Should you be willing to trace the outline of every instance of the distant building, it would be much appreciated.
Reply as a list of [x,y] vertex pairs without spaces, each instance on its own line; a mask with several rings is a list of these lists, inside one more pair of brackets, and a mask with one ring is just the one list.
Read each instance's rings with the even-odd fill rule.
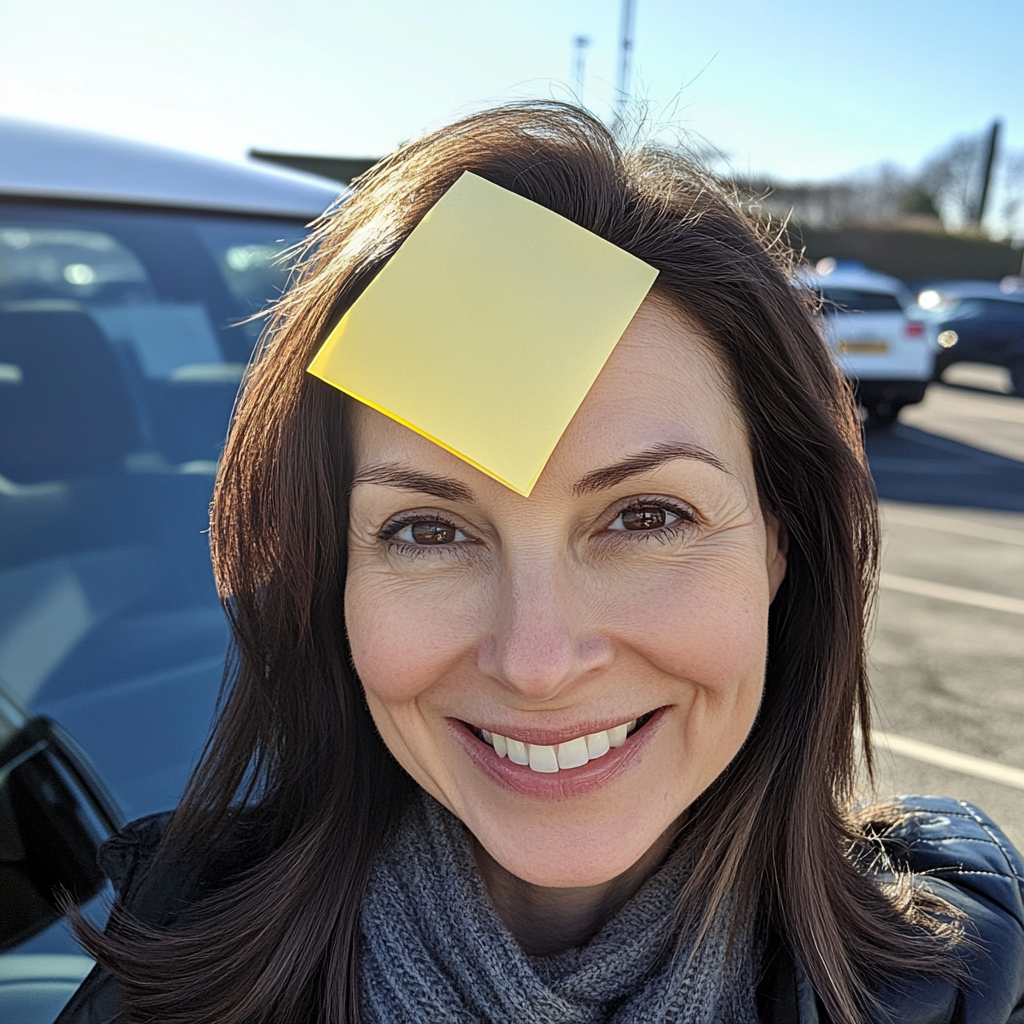
[[338,157],[282,153],[252,149],[248,154],[250,158],[283,166],[313,174],[347,185],[354,179],[366,171],[379,161],[380,157]]

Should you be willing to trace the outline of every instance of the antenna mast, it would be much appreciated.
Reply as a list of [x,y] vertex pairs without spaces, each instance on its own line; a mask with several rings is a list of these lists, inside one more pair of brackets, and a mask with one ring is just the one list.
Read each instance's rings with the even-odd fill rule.
[[588,36],[579,35],[574,38],[574,64],[573,71],[575,95],[580,106],[585,106],[584,101],[585,69],[586,51],[590,44],[590,40]]
[[629,98],[630,79],[634,38],[634,24],[636,0],[622,0],[620,28],[620,59],[616,84],[617,100],[615,123],[617,128],[622,124]]

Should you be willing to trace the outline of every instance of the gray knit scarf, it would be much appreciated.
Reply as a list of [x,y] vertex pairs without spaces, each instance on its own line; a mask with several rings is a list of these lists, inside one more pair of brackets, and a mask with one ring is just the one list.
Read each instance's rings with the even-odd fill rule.
[[757,1024],[754,991],[754,945],[748,938],[735,944],[726,963],[728,917],[718,920],[696,951],[685,941],[673,957],[672,909],[689,870],[684,857],[673,857],[591,941],[555,957],[528,957],[498,918],[476,867],[467,833],[462,823],[423,791],[409,805],[386,852],[375,865],[362,912],[362,1004],[365,1019],[376,1024]]

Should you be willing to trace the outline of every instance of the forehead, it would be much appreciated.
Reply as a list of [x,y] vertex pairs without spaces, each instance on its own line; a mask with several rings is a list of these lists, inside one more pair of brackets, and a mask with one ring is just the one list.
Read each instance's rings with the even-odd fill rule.
[[[711,451],[742,479],[752,476],[746,430],[726,371],[710,339],[670,301],[654,293],[644,301],[559,442],[538,483],[538,487],[566,476],[574,480],[594,469],[664,442],[695,444]],[[415,468],[456,477],[472,486],[503,487],[426,438],[360,403],[354,403],[354,436],[357,471],[370,463],[398,461],[411,463]]]

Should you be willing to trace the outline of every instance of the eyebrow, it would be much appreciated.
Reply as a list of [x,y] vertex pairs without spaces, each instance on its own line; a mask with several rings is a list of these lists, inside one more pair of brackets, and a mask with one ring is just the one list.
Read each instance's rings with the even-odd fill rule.
[[[725,472],[729,472],[723,462],[712,453],[696,445],[684,443],[660,443],[584,475],[573,487],[573,495],[580,496],[614,486],[630,477],[656,468],[668,462],[681,458],[701,461]],[[389,486],[431,495],[442,500],[472,502],[476,496],[470,488],[457,479],[418,471],[396,464],[382,464],[371,466],[357,474],[352,483],[352,488],[367,483]]]
[[469,502],[474,501],[474,493],[469,487],[455,479],[417,471],[393,464],[384,464],[369,467],[356,475],[352,483],[352,488],[365,483],[369,483],[390,486],[431,495],[442,500]]
[[680,458],[704,462],[724,472],[728,472],[727,468],[717,456],[697,445],[679,442],[675,443],[661,443],[626,457],[608,466],[592,471],[575,484],[573,492],[577,497],[614,486],[632,476],[657,468],[666,463]]

